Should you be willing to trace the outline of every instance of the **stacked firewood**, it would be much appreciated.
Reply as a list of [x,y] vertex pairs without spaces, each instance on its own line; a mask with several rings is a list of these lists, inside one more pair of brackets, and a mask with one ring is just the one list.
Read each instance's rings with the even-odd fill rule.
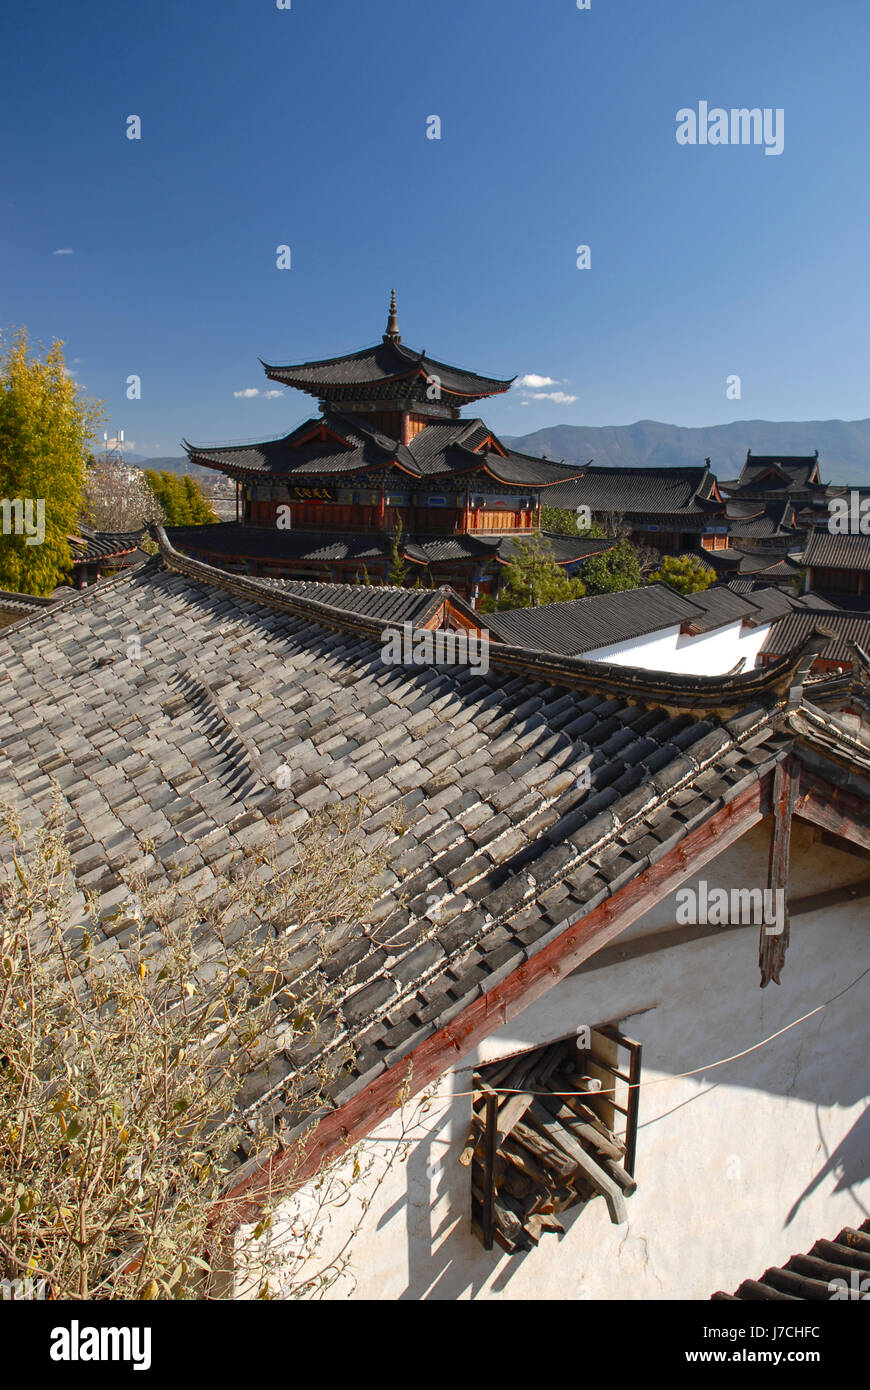
[[626,1221],[624,1196],[634,1191],[637,1184],[621,1164],[627,1149],[602,1120],[601,1081],[584,1073],[584,1055],[570,1039],[483,1068],[476,1075],[472,1125],[460,1162],[472,1168],[472,1228],[488,1248],[495,1242],[512,1255],[537,1245],[543,1232],[565,1230],[558,1214],[599,1194],[605,1199],[613,1223]]

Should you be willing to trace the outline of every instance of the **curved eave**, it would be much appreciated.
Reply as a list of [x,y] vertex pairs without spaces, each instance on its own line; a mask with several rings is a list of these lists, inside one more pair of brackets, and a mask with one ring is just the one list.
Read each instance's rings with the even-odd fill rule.
[[[428,384],[433,376],[440,378],[436,365],[448,370],[455,376],[462,376],[460,369],[448,368],[446,364],[431,363],[428,370],[420,363],[413,363],[408,370],[393,375],[350,382],[316,381],[302,374],[297,375],[297,367],[282,367],[259,360],[268,379],[326,400],[330,394],[340,397],[342,392],[354,391],[379,390],[391,384],[407,383],[420,378]],[[506,380],[475,377],[476,386],[466,390],[452,388],[441,384],[440,392],[470,401],[508,392],[516,377]],[[305,364],[305,366],[320,366],[320,363]],[[332,365],[332,359],[322,365]]]
[[481,471],[488,473],[492,478],[501,484],[527,490],[538,490],[558,485],[571,479],[562,477],[553,479],[548,482],[533,480],[526,482],[510,480],[500,475],[484,462],[481,467]]
[[139,548],[135,545],[124,549],[98,553],[81,555],[76,555],[74,551],[71,563],[74,565],[92,563],[96,561],[101,561],[119,558],[132,554]]

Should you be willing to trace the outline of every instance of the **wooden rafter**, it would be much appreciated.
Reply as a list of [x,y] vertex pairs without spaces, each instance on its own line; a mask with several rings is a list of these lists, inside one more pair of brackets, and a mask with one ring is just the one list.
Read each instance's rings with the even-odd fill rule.
[[800,770],[792,756],[776,765],[772,798],[773,821],[771,835],[768,876],[768,887],[774,894],[781,891],[783,907],[782,919],[775,934],[771,928],[771,924],[762,922],[760,929],[759,960],[762,989],[772,981],[779,983],[789,939],[788,891],[792,816],[797,799]]

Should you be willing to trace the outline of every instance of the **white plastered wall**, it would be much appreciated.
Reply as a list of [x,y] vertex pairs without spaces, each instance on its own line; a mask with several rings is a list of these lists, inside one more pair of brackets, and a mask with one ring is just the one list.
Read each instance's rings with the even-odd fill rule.
[[[363,1161],[373,1165],[345,1207],[330,1212],[317,1260],[325,1266],[359,1216],[361,1195],[371,1203],[351,1248],[351,1266],[328,1296],[373,1299],[708,1299],[716,1289],[729,1290],[870,1214],[870,1139],[867,1108],[868,980],[847,988],[868,965],[869,898],[857,899],[794,917],[782,985],[758,988],[758,928],[749,925],[579,972],[560,983],[441,1079],[429,1112],[415,1120],[414,1102],[380,1126],[362,1146]],[[473,1064],[573,1034],[579,1025],[614,1022],[645,1046],[636,1172],[639,1188],[627,1201],[628,1224],[614,1227],[600,1198],[565,1214],[565,1236],[544,1236],[538,1248],[518,1257],[485,1250],[469,1230],[470,1170],[458,1163],[469,1123]],[[867,862],[815,843],[813,831],[795,824],[791,900],[870,877]],[[763,823],[703,870],[708,883],[752,886],[764,882],[769,829]],[[619,945],[674,924],[673,896],[634,924]],[[774,1041],[725,1066],[708,1065],[755,1045],[826,1001],[834,1001]]]
[[674,626],[634,639],[600,647],[583,653],[584,659],[679,673],[705,675],[720,675],[730,671],[741,658],[745,658],[745,670],[753,669],[770,624],[746,628],[742,622],[735,622],[695,636],[680,633],[680,626]]

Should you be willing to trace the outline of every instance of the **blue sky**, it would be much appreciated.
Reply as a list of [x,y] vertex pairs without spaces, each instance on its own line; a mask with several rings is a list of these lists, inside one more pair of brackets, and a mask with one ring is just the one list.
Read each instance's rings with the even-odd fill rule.
[[[0,189],[0,326],[26,325],[43,343],[61,337],[78,378],[141,454],[178,454],[182,435],[198,442],[275,436],[304,419],[313,403],[291,391],[271,399],[257,359],[289,362],[355,350],[383,333],[390,287],[396,286],[404,342],[488,375],[549,377],[553,384],[484,403],[482,412],[497,431],[517,435],[553,423],[622,424],[646,417],[689,426],[739,419],[864,418],[870,414],[867,350],[870,105],[865,98],[870,12],[865,0],[593,0],[587,12],[570,0],[294,0],[289,11],[268,0],[157,0],[73,5],[50,0],[17,10],[0,58],[3,149]],[[759,146],[678,146],[675,114],[704,100],[712,106],[784,109],[784,150],[775,157]],[[142,400],[126,400],[126,378],[141,376]],[[291,246],[292,269],[276,269],[276,247]],[[142,117],[142,140],[125,138],[130,114]],[[741,400],[725,398],[728,374],[741,377]],[[577,270],[575,248],[591,247],[591,269]],[[430,115],[442,119],[442,139],[425,138]]]

